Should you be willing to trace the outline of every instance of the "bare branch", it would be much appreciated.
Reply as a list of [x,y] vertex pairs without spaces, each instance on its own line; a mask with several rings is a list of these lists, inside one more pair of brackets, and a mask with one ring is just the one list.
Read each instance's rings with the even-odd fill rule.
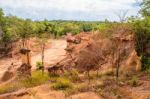
[[119,19],[120,22],[124,22],[126,20],[128,12],[128,10],[120,10],[117,12],[115,12],[115,14]]

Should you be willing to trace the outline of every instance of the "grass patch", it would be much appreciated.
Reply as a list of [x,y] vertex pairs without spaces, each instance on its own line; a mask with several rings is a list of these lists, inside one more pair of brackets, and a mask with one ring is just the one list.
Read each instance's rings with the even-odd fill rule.
[[64,75],[67,79],[68,78],[73,82],[81,81],[80,80],[79,74],[77,70],[73,69],[74,70],[66,71]]
[[89,90],[90,90],[90,88],[88,84],[89,83],[75,83],[77,84],[73,84],[75,85],[71,88],[64,91],[65,95],[68,96],[75,94],[77,94],[81,92],[85,92]]
[[20,80],[23,86],[26,87],[26,88],[35,86],[40,85],[47,82],[49,79],[49,77],[47,73],[44,73],[43,75],[42,71],[34,71],[33,73],[32,71],[32,76],[29,78],[22,79]]
[[48,74],[44,73],[43,75],[41,71],[34,71],[33,73],[32,71],[32,76],[28,78],[19,78],[12,82],[4,85],[2,86],[0,86],[0,94],[2,94],[16,91],[23,88],[27,88],[37,86],[45,83],[50,80],[49,79],[49,78]]
[[0,94],[9,93],[17,90],[20,89],[20,85],[18,84],[17,83],[17,82],[9,84],[8,84],[4,86],[0,86]]
[[55,83],[52,84],[51,87],[56,90],[64,90],[73,88],[73,84],[72,83],[69,79],[65,78],[58,78]]

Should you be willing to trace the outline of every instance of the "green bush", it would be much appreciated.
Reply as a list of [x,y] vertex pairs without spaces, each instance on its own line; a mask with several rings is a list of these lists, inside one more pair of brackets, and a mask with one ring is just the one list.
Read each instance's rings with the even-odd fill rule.
[[53,88],[57,90],[62,90],[71,89],[73,86],[69,79],[65,78],[58,78],[56,82],[56,83],[53,84],[52,87]]
[[150,58],[147,57],[143,55],[141,60],[142,62],[142,70],[145,71],[149,71],[150,69]]
[[43,63],[39,61],[37,62],[36,63],[36,69],[39,70],[43,69],[45,67],[41,64]]

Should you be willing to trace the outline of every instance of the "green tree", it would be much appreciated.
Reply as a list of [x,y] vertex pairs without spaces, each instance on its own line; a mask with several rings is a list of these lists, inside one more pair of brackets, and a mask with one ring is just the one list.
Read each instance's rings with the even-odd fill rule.
[[93,31],[92,30],[92,28],[90,24],[83,24],[81,27],[81,29],[85,32]]
[[150,17],[145,17],[145,19],[141,20],[135,20],[134,23],[135,36],[136,40],[136,49],[138,53],[139,56],[141,56],[142,68],[142,70],[146,70],[146,69],[150,68],[150,63],[149,65],[150,58],[148,57],[147,48],[148,45],[150,41]]
[[22,45],[23,49],[25,47],[27,47],[27,42],[25,41],[29,40],[27,39],[31,37],[33,33],[32,22],[32,21],[28,19],[24,21],[20,29],[19,37],[22,39]]
[[142,5],[142,7],[141,12],[143,16],[150,16],[150,0],[143,0]]
[[2,38],[3,43],[4,41],[4,47],[7,48],[8,43],[10,43],[11,42],[13,37],[12,36],[11,30],[7,30],[9,31],[3,33]]
[[4,18],[4,14],[2,9],[0,7],[0,26],[3,26],[4,24],[5,19]]

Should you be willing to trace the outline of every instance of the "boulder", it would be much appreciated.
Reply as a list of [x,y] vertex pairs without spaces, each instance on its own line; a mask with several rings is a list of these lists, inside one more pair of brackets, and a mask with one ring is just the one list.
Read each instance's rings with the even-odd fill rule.
[[17,69],[18,75],[23,76],[30,76],[31,74],[31,65],[25,64],[23,64]]

